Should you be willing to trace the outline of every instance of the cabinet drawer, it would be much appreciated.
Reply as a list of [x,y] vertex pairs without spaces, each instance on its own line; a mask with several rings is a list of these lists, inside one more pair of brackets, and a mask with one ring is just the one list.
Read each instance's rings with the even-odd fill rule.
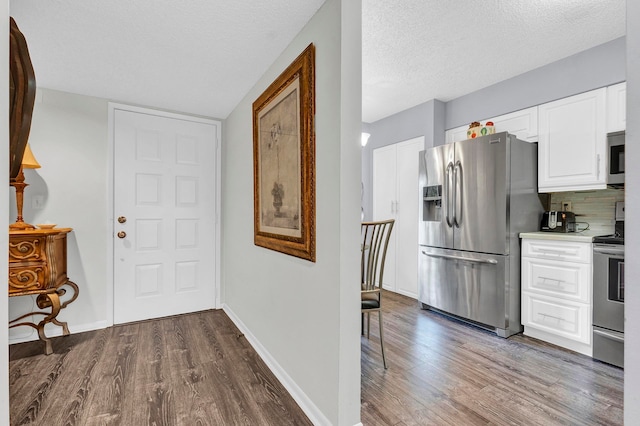
[[590,264],[522,257],[522,291],[527,291],[579,302],[590,303],[591,299],[591,269]]
[[524,239],[522,247],[522,257],[532,257],[544,259],[585,263],[591,263],[592,251],[592,247],[591,243],[581,242],[553,241]]
[[44,290],[47,286],[47,281],[46,277],[48,269],[45,263],[34,263],[32,264],[20,264],[10,265],[8,273],[9,295],[22,292]]
[[587,344],[591,343],[591,309],[589,305],[565,300],[560,300],[550,297],[524,292],[522,294],[522,321],[524,326],[541,330],[568,339]]
[[9,263],[20,263],[37,261],[41,261],[45,260],[44,249],[46,245],[45,238],[44,236],[11,236],[9,244]]

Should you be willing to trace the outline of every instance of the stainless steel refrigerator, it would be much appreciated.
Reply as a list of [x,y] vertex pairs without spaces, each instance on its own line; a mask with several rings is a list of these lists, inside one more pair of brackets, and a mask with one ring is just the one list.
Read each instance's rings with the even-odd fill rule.
[[436,147],[420,152],[419,276],[419,300],[425,308],[439,311],[493,330],[503,338],[522,331],[520,316],[520,248],[519,233],[538,230],[542,207],[537,191],[537,144],[520,141],[513,135],[504,132]]

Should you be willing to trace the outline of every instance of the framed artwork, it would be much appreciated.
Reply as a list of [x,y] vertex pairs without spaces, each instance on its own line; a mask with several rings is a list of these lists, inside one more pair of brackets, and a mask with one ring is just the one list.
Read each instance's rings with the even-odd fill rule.
[[265,91],[253,104],[254,211],[254,241],[256,245],[315,262],[315,140],[314,125],[315,103],[315,47],[311,43]]

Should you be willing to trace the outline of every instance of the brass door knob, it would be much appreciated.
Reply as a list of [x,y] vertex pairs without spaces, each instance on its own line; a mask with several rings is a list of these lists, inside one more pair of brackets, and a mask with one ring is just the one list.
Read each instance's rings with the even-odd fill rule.
[[126,232],[123,231],[119,231],[117,234],[118,237],[122,239],[126,237]]
[[126,222],[127,219],[125,218],[127,217],[121,216],[119,217],[117,218],[119,219],[117,219],[120,224],[121,222],[121,224]]

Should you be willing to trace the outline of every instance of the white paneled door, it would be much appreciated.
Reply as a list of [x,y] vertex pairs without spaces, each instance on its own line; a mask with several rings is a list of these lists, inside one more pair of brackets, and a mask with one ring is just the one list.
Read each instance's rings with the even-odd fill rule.
[[115,109],[113,113],[114,165],[114,324],[123,323],[213,308],[215,304],[216,278],[216,143],[220,123],[175,115],[168,116],[127,110]]

